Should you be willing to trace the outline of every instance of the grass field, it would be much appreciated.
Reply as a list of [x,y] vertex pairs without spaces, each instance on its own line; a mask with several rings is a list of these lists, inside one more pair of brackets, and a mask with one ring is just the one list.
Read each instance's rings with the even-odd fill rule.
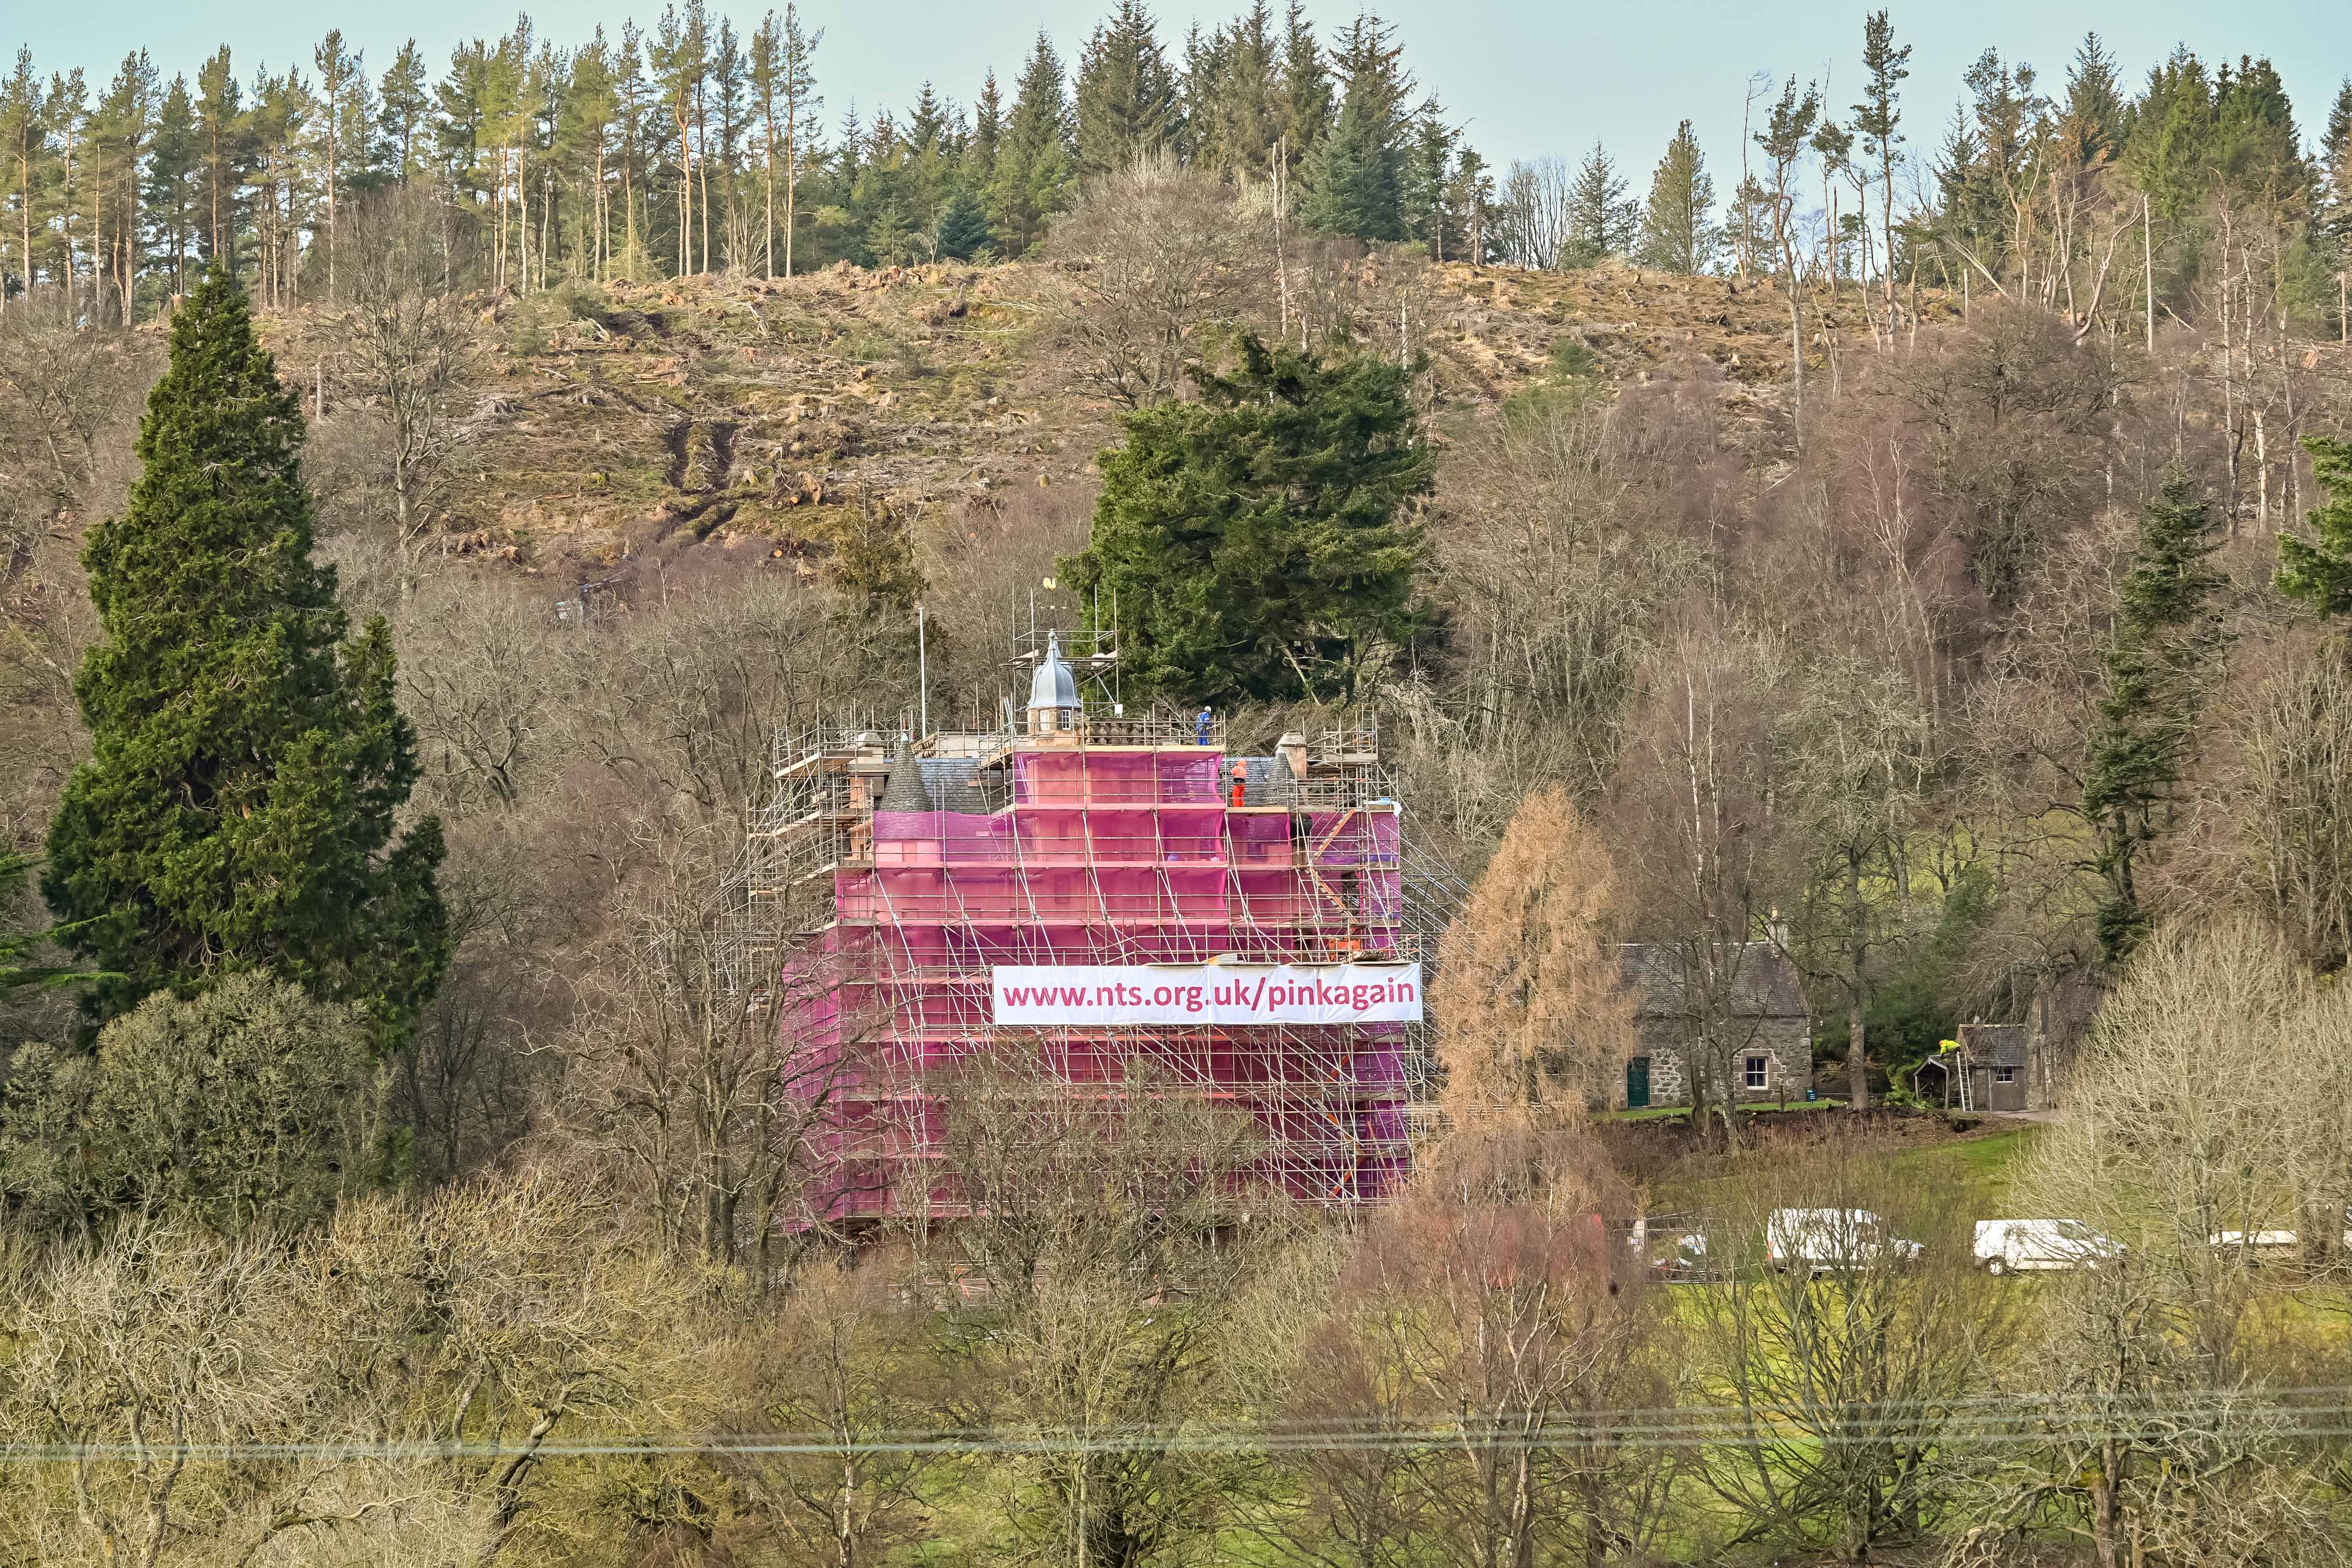
[[[2041,1130],[2032,1123],[1998,1124],[1953,1132],[1936,1119],[1921,1118],[1904,1123],[1896,1145],[1887,1154],[1888,1173],[1913,1193],[1934,1194],[1935,1206],[1967,1219],[2021,1216],[2009,1214],[2014,1175],[2020,1157]],[[1734,1152],[1694,1152],[1666,1163],[1648,1183],[1652,1212],[1715,1212],[1737,1208],[1761,1184],[1777,1181],[1791,1158],[1801,1158],[1790,1146],[1798,1135],[1777,1129],[1755,1147]],[[1842,1130],[1836,1119],[1826,1119],[1803,1131],[1806,1142],[1834,1140]],[[1890,1137],[1884,1127],[1871,1130],[1867,1136]]]

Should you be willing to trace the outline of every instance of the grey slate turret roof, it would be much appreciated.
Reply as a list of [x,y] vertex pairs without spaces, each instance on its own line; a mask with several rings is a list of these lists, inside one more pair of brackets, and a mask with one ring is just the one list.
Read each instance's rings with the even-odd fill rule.
[[929,812],[937,809],[927,788],[922,766],[914,754],[910,742],[902,737],[892,763],[886,789],[877,809],[889,812]]

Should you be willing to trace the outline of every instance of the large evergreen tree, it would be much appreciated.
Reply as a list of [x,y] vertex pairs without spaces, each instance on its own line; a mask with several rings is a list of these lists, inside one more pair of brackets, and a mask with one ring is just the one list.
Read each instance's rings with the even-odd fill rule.
[[1157,37],[1151,16],[1139,0],[1118,0],[1112,15],[1096,28],[1082,57],[1075,92],[1075,135],[1078,174],[1088,177],[1123,168],[1139,153],[1175,147],[1182,121],[1178,84]]
[[1280,68],[1280,95],[1274,113],[1276,133],[1282,142],[1287,165],[1296,169],[1330,131],[1333,111],[1331,84],[1322,50],[1304,13],[1301,0],[1290,0],[1286,15]]
[[1006,121],[989,203],[989,217],[1011,254],[1018,254],[1036,240],[1044,216],[1054,209],[1074,163],[1069,115],[1062,63],[1047,35],[1041,31],[1017,83],[1014,103]]
[[1282,132],[1283,109],[1278,44],[1268,0],[1254,0],[1248,10],[1213,37],[1188,62],[1189,91],[1200,107],[1194,122],[1187,127],[1188,146],[1194,161],[1223,174],[1265,178],[1270,152]]
[[1201,400],[1156,405],[1125,417],[1126,445],[1101,458],[1104,483],[1087,550],[1062,566],[1079,594],[1117,614],[1129,680],[1184,700],[1353,694],[1369,656],[1415,633],[1415,581],[1423,546],[1419,530],[1397,516],[1406,500],[1430,488],[1431,458],[1418,433],[1407,371],[1385,360],[1353,358],[1329,363],[1244,336],[1232,374],[1200,373]]
[[2347,79],[2339,88],[2327,116],[2319,148],[2324,207],[2332,226],[2340,232],[2352,223],[2352,79]]
[[2106,884],[2095,921],[2102,955],[2112,965],[2126,960],[2153,924],[2137,880],[2143,852],[2160,835],[2192,751],[2201,668],[2221,640],[2219,616],[2210,604],[2225,581],[2207,562],[2219,544],[2217,519],[2186,474],[2176,471],[2143,512],[2137,542],[2104,658],[2106,681],[2086,760],[2081,807],[2094,833],[2093,868]]
[[194,995],[238,971],[270,971],[323,1000],[351,1005],[384,1048],[397,1043],[441,980],[451,940],[433,877],[443,850],[438,823],[427,817],[394,840],[396,816],[417,773],[412,730],[397,708],[390,629],[378,618],[351,639],[331,569],[312,563],[310,502],[299,472],[300,407],[256,340],[243,292],[216,264],[173,321],[169,369],[152,394],[136,449],[144,467],[123,512],[96,528],[84,556],[104,639],[88,654],[74,685],[94,750],[68,781],[49,836],[44,889],[74,948],[112,976],[95,988],[99,1013],[112,1016],[158,989]]
[[1365,13],[1340,33],[1333,52],[1345,86],[1336,122],[1307,155],[1302,172],[1307,193],[1301,215],[1311,226],[1374,243],[1404,238],[1403,205],[1412,119],[1406,103],[1416,84],[1402,64],[1402,48],[1393,42],[1393,27]]
[[1867,79],[1863,100],[1854,106],[1853,132],[1861,138],[1863,153],[1879,166],[1882,236],[1881,268],[1885,299],[1892,305],[1895,286],[1894,243],[1895,166],[1902,141],[1898,88],[1909,74],[1907,65],[1912,45],[1895,45],[1888,11],[1882,9],[1865,17],[1863,65]]

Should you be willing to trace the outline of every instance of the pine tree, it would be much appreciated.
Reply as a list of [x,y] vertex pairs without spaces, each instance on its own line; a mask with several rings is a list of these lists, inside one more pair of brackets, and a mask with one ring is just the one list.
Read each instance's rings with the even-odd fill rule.
[[893,196],[877,203],[863,237],[866,264],[875,267],[902,266],[918,259],[922,247],[913,224],[900,202]]
[[198,139],[194,107],[185,76],[178,76],[164,93],[159,108],[146,172],[145,203],[157,229],[158,258],[169,267],[165,287],[172,295],[184,294],[188,286],[188,264],[193,251],[197,199]]
[[1400,202],[1403,237],[1421,245],[1433,259],[1460,259],[1465,240],[1448,206],[1460,128],[1447,123],[1443,105],[1433,96],[1425,100],[1413,118],[1403,166]]
[[1345,86],[1336,122],[1307,156],[1301,172],[1307,194],[1300,216],[1311,226],[1371,242],[1395,241],[1405,236],[1402,210],[1409,132],[1406,105],[1415,82],[1403,69],[1391,26],[1366,12],[1343,30],[1333,51]]
[[47,152],[47,130],[42,118],[44,101],[29,48],[18,47],[12,75],[0,88],[0,191],[6,195],[12,256],[0,268],[0,308],[5,308],[5,279],[13,273],[27,287],[35,276],[34,225],[42,170]]
[[1140,153],[1175,147],[1181,123],[1177,83],[1156,36],[1153,20],[1140,0],[1118,0],[1112,15],[1092,34],[1081,59],[1075,96],[1076,142],[1078,174],[1087,177],[1124,168]]
[[1579,167],[1570,192],[1567,214],[1567,245],[1561,265],[1571,268],[1583,267],[1630,249],[1638,210],[1626,197],[1626,184],[1601,143],[1596,142]]
[[2065,121],[2076,143],[2075,152],[2085,168],[2112,158],[2120,144],[2126,112],[2115,58],[2095,31],[2086,34],[2069,72]]
[[1061,61],[1047,35],[1041,30],[1017,85],[1013,107],[1007,120],[990,216],[1010,255],[1017,255],[1035,242],[1044,215],[1056,208],[1073,166],[1068,110]]
[[1680,273],[1699,273],[1711,265],[1721,246],[1721,234],[1711,220],[1716,195],[1690,121],[1684,120],[1658,163],[1642,215],[1636,257],[1643,266]]
[[1863,62],[1867,79],[1863,100],[1854,106],[1853,130],[1862,138],[1864,153],[1877,162],[1881,175],[1884,299],[1891,309],[1894,299],[1895,254],[1892,214],[1895,203],[1894,171],[1897,149],[1903,142],[1898,98],[1899,84],[1908,77],[1907,64],[1912,45],[1895,46],[1888,11],[1882,9],[1866,16]]
[[379,93],[379,129],[385,142],[388,164],[394,180],[404,183],[415,179],[425,171],[429,111],[433,101],[428,89],[428,72],[414,38],[404,43],[383,79]]
[[2322,138],[2320,150],[2324,200],[2335,226],[2341,230],[2352,223],[2352,78],[2344,80],[2332,104]]
[[2184,47],[2149,72],[2147,84],[2135,108],[2124,160],[2137,188],[2148,196],[2158,219],[2177,219],[2203,202],[2211,193],[2215,132],[2212,81],[2202,62]]
[[49,242],[52,257],[48,271],[73,293],[79,293],[79,242],[81,227],[78,221],[85,207],[81,188],[89,158],[86,72],[79,67],[51,76],[42,114],[53,142],[47,204],[59,220],[51,225]]
[[993,236],[982,206],[968,189],[959,187],[948,203],[938,226],[938,246],[940,255],[961,260],[971,260],[992,245]]
[[820,154],[822,95],[817,92],[813,57],[824,39],[824,29],[803,30],[795,5],[788,3],[779,40],[777,90],[782,102],[782,163],[785,173],[785,275],[794,272],[794,242],[797,225],[800,173]]
[[1252,0],[1249,10],[1216,35],[1192,60],[1190,95],[1200,106],[1196,122],[1187,128],[1192,156],[1203,166],[1222,174],[1263,179],[1268,168],[1268,155],[1281,133],[1281,79],[1276,40],[1268,0]]
[[1291,0],[1286,12],[1280,70],[1280,98],[1276,115],[1276,128],[1289,169],[1297,169],[1328,132],[1334,119],[1330,79],[1322,51],[1305,16],[1301,0]]
[[1492,249],[1493,182],[1484,160],[1474,148],[1465,146],[1459,153],[1446,198],[1450,219],[1460,237],[1462,258],[1477,267],[1488,260]]
[[196,98],[199,177],[201,184],[200,232],[204,235],[204,258],[226,260],[233,271],[236,264],[236,236],[240,190],[247,169],[247,125],[240,88],[233,70],[228,48],[225,44],[198,70]]
[[994,176],[1003,134],[1003,109],[1001,91],[992,68],[986,75],[976,102],[971,136],[965,148],[962,174],[964,189],[971,193],[984,192]]
[[315,65],[320,73],[320,149],[323,161],[320,184],[324,198],[329,298],[334,298],[337,274],[339,191],[352,174],[351,163],[360,155],[353,145],[356,129],[349,113],[352,82],[363,79],[362,57],[348,49],[341,29],[331,29],[313,52]]
[[310,561],[310,503],[299,469],[299,405],[256,341],[246,298],[222,265],[215,264],[173,321],[170,367],[151,395],[136,448],[143,467],[124,510],[94,531],[84,557],[104,639],[86,656],[74,689],[93,740],[92,755],[69,779],[49,834],[44,890],[77,951],[114,976],[95,988],[96,1011],[111,1017],[159,989],[194,995],[236,972],[268,971],[359,1013],[383,1049],[398,1044],[439,983],[451,944],[434,876],[443,850],[438,822],[427,817],[394,840],[395,818],[417,773],[412,729],[397,709],[390,628],[379,618],[351,640],[331,571]]
[[100,281],[105,308],[125,325],[133,321],[136,285],[146,254],[141,163],[148,157],[157,109],[157,75],[144,50],[128,53],[92,116],[89,139],[97,154],[97,178],[93,213],[94,273]]
[[2312,459],[2315,479],[2326,499],[2308,514],[2315,538],[2308,540],[2287,533],[2279,538],[2280,563],[2274,582],[2279,593],[2309,605],[2326,617],[2352,615],[2352,443],[2307,435],[2303,443]]
[[1368,661],[1380,648],[1406,641],[1420,628],[1413,600],[1423,542],[1417,528],[1397,518],[1401,507],[1430,488],[1431,456],[1419,437],[1407,370],[1385,359],[1356,358],[1328,363],[1244,335],[1231,375],[1200,372],[1201,400],[1160,404],[1124,416],[1125,445],[1102,456],[1103,484],[1087,551],[1061,563],[1078,594],[1117,607],[1130,682],[1185,700],[1354,694]]
[[2094,829],[2093,868],[2106,887],[2094,920],[2102,955],[2110,965],[2125,961],[2153,924],[2137,881],[2143,853],[2162,832],[2193,747],[2201,668],[2223,637],[2210,603],[2226,581],[2207,561],[2219,545],[2217,520],[2186,473],[2176,470],[2143,512],[2137,543],[2119,599],[2115,625],[2104,658],[2105,684],[2085,763],[2081,809]]

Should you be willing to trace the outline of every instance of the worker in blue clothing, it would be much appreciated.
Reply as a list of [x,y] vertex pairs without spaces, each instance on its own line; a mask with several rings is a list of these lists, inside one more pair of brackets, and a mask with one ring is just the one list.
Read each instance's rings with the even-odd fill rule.
[[1213,717],[1212,709],[1204,705],[1196,718],[1196,744],[1205,747],[1209,745]]

